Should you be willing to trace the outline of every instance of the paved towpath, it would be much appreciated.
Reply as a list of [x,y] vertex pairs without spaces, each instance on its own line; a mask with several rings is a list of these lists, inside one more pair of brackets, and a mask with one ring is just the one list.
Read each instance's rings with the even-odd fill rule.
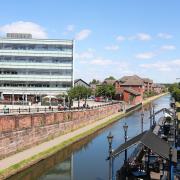
[[97,126],[102,124],[106,122],[110,119],[119,115],[124,114],[121,112],[114,114],[103,119],[95,122],[82,128],[80,128],[74,131],[64,135],[58,137],[52,140],[43,143],[26,150],[23,151],[15,154],[11,156],[4,159],[0,160],[0,170],[6,169],[7,168],[22,161],[31,157],[39,153],[49,149],[49,148],[53,148],[52,147],[60,144],[65,141],[78,135],[84,133],[89,130],[94,128]]

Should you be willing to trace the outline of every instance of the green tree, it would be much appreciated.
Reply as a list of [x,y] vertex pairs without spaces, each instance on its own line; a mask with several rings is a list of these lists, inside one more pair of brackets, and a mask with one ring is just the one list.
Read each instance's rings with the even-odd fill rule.
[[111,97],[112,98],[115,94],[115,87],[113,85],[105,84],[106,85],[99,86],[96,90],[96,95],[98,96]]
[[99,84],[101,82],[98,80],[94,79],[89,83],[92,84]]
[[180,101],[180,89],[179,88],[175,88],[172,93],[172,97],[174,97],[175,101]]
[[180,83],[175,83],[169,86],[169,89],[168,89],[172,96],[175,100],[176,101],[180,101]]
[[86,102],[87,98],[91,95],[91,89],[89,88],[83,87],[85,86],[76,86],[72,88],[68,91],[68,95],[71,101],[74,99],[77,99],[78,101],[78,109],[80,104],[80,99],[83,99],[81,98],[85,99],[85,104],[86,106]]
[[117,80],[112,76],[110,76],[105,79],[106,80]]
[[173,83],[175,84],[171,84],[168,89],[171,94],[175,89],[180,88],[180,85],[177,83]]

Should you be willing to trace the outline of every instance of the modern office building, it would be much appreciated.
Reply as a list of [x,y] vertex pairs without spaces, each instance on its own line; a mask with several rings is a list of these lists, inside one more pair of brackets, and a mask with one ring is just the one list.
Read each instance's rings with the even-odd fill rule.
[[36,100],[44,95],[53,95],[62,94],[66,93],[69,88],[73,86],[73,40],[45,39],[33,39],[32,34],[8,33],[5,38],[0,38],[0,88],[1,98],[7,100],[22,100],[31,101],[35,96]]

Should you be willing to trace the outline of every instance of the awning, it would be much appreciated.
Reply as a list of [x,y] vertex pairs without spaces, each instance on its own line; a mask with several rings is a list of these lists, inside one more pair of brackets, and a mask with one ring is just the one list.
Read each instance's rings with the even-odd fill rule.
[[[115,157],[117,156],[126,149],[127,149],[132,146],[136,144],[142,143],[140,144],[142,144],[146,147],[152,150],[152,152],[158,155],[164,159],[169,160],[169,151],[170,147],[168,143],[155,134],[150,130],[142,133],[129,140],[121,145],[116,149],[115,149],[112,154],[114,158]],[[177,162],[177,150],[174,148],[172,148],[172,160],[173,162]]]
[[48,95],[48,96],[43,97],[43,99],[59,99],[57,97],[52,95]]

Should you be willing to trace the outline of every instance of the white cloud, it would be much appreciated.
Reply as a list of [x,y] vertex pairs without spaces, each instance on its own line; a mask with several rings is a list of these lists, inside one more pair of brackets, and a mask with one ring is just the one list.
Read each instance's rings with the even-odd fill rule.
[[78,53],[74,53],[76,54],[74,55],[76,60],[85,60],[90,59],[94,57],[94,50],[90,48],[89,49],[83,52]]
[[125,39],[125,37],[123,36],[117,36],[116,40],[119,41],[124,41]]
[[147,52],[136,54],[135,57],[139,59],[149,59],[153,58],[158,55],[159,55],[164,52],[167,51],[175,50],[176,48],[176,46],[172,45],[164,45],[158,48],[158,49],[151,52]]
[[171,60],[171,64],[177,66],[179,66],[180,68],[180,59],[176,59],[172,61]]
[[18,21],[16,22],[12,22],[14,23],[3,25],[5,26],[0,26],[0,32],[1,34],[10,33],[28,33],[32,34],[33,38],[47,38],[47,34],[44,28],[38,24],[32,22]]
[[115,45],[109,45],[111,46],[107,46],[106,45],[105,50],[109,50],[112,51],[110,50],[114,51],[119,50],[119,46]]
[[135,56],[136,58],[141,59],[150,59],[156,56],[157,55],[153,52],[143,52],[145,53],[140,53]]
[[104,66],[113,64],[113,61],[108,59],[104,59],[100,57],[95,59],[94,59],[89,63],[95,65],[100,65]]
[[174,59],[176,60],[172,60],[160,62],[160,61],[155,63],[147,64],[141,64],[140,67],[147,69],[151,69],[159,71],[172,71],[179,70],[180,66],[180,59]]
[[137,39],[142,41],[146,41],[151,40],[151,36],[148,34],[144,33],[140,33],[138,34],[137,35]]
[[162,39],[171,39],[173,36],[171,34],[165,33],[159,33],[158,35],[157,33],[157,37],[161,38]]
[[160,71],[171,71],[171,69],[168,64],[169,63],[156,62],[158,63],[146,64],[141,64],[140,67],[148,69],[152,69]]
[[150,35],[146,33],[139,33],[134,36],[129,37],[128,39],[131,40],[137,40],[144,41],[148,41],[152,39],[151,35]]
[[159,48],[164,51],[169,50],[175,50],[177,48],[173,45],[164,45]]
[[78,33],[76,34],[75,39],[76,40],[83,40],[87,38],[88,38],[92,31],[88,29],[84,29],[82,30]]

